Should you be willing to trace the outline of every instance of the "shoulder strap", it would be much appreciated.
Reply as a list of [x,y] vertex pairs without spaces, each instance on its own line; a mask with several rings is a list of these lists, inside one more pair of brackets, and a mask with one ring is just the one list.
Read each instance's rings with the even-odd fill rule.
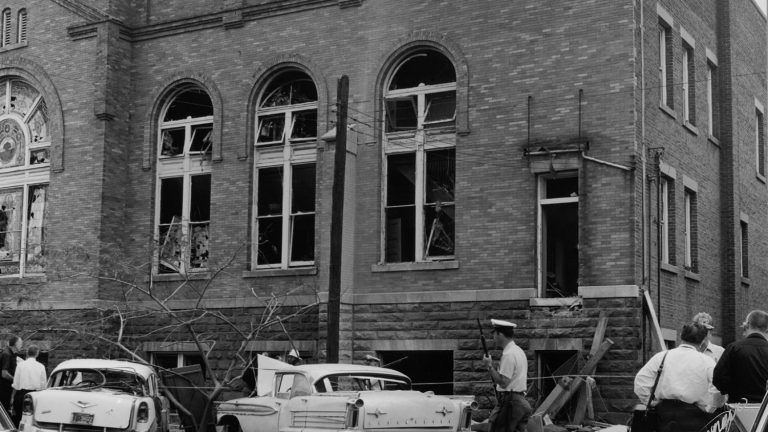
[[668,350],[664,355],[662,359],[662,361],[657,372],[657,373],[653,387],[652,387],[648,402],[646,405],[649,409],[655,396],[655,392],[657,388],[663,369],[665,360],[668,353]]

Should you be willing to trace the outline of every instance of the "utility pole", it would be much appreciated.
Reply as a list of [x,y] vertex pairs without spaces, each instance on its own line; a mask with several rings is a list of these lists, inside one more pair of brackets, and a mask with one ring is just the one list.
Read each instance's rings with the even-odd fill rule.
[[341,273],[343,234],[343,218],[345,179],[348,101],[349,89],[349,79],[347,75],[343,75],[338,81],[337,90],[337,112],[334,167],[332,197],[329,274],[329,283],[327,329],[327,363],[338,363],[339,359],[341,284]]

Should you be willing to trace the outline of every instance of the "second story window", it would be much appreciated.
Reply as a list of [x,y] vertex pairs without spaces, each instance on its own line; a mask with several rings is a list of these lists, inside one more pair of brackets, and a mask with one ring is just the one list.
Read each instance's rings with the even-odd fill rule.
[[456,97],[456,74],[452,62],[437,50],[423,49],[412,53],[400,62],[389,79],[384,94],[384,120],[385,184],[383,253],[385,262],[408,262],[452,259],[455,254],[455,170],[456,162],[455,139]]
[[671,28],[666,22],[660,20],[658,29],[659,35],[659,73],[660,105],[674,108],[673,99],[673,58]]
[[156,197],[157,202],[155,235],[157,244],[155,267],[157,273],[183,273],[208,269],[209,245],[211,178],[210,155],[212,146],[213,108],[210,97],[202,89],[192,86],[186,86],[176,90],[163,110],[159,122]]
[[255,169],[253,238],[251,251],[253,268],[286,268],[314,265],[315,255],[316,152],[317,128],[317,92],[315,84],[307,74],[299,70],[289,69],[275,76],[267,85],[262,93],[256,110]]
[[683,43],[682,52],[682,71],[683,75],[682,79],[683,83],[682,95],[683,103],[683,117],[684,121],[691,125],[696,125],[695,106],[695,85],[696,79],[695,72],[694,51],[692,47],[686,43]]

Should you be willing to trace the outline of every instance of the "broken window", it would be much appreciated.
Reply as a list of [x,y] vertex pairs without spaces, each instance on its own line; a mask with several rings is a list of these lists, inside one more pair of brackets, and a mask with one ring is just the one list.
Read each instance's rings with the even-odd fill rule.
[[578,295],[578,266],[579,262],[578,245],[578,201],[579,197],[578,178],[575,174],[560,174],[554,177],[546,176],[540,178],[540,214],[541,218],[540,227],[541,244],[540,257],[541,263],[540,270],[541,292],[544,297],[569,297]]
[[411,351],[376,351],[382,360],[382,366],[399,371],[410,377],[412,381],[412,388],[421,392],[431,391],[439,395],[450,395],[454,394],[453,384],[454,380],[453,373],[454,356],[451,350],[415,350]]
[[296,70],[289,70],[275,76],[267,85],[258,106],[256,117],[257,130],[255,142],[255,214],[254,239],[252,253],[254,267],[287,268],[314,264],[315,244],[316,159],[317,120],[317,92],[314,84],[306,73]]
[[25,81],[14,78],[0,81],[0,171],[0,179],[5,186],[0,192],[0,275],[18,275],[43,273],[45,269],[44,254],[45,241],[44,232],[47,196],[47,180],[49,176],[50,144],[47,109],[39,91]]
[[415,52],[406,58],[395,68],[384,96],[385,112],[386,193],[384,211],[384,258],[386,262],[409,262],[453,258],[455,254],[455,208],[454,201],[455,179],[455,140],[454,131],[456,104],[456,78],[453,66],[449,59],[437,51],[426,49]]
[[212,145],[213,111],[211,100],[205,92],[195,87],[183,87],[177,91],[166,106],[162,121],[159,126],[158,155],[158,165],[157,242],[156,268],[158,273],[183,273],[208,269],[210,231],[211,171],[209,157]]

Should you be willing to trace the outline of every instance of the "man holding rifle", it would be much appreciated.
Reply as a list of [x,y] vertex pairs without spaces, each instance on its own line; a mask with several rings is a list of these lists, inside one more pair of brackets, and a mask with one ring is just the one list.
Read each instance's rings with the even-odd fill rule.
[[520,347],[516,345],[512,339],[516,324],[507,321],[491,319],[493,339],[496,348],[503,349],[498,369],[493,368],[493,362],[487,350],[483,358],[483,363],[489,371],[492,382],[496,385],[497,395],[497,404],[492,411],[489,419],[490,427],[490,432],[525,432],[532,409],[525,397],[525,393],[527,389],[527,374],[528,368],[526,355]]

